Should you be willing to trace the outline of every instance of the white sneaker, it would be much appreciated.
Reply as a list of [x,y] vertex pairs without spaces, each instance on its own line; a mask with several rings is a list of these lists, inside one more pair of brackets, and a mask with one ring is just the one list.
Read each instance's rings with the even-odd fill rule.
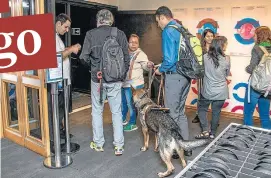
[[128,124],[128,121],[126,120],[122,122],[124,123],[123,124],[124,126]]

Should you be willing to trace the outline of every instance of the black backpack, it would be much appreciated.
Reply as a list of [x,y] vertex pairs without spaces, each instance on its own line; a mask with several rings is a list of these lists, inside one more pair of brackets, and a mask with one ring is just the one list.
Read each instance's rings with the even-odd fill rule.
[[100,70],[102,74],[102,76],[105,82],[116,82],[121,81],[126,78],[125,77],[125,65],[124,56],[122,48],[117,41],[117,29],[116,27],[112,27],[110,36],[107,37],[104,42],[102,52],[102,58],[100,64]]
[[178,61],[176,65],[176,69],[178,73],[183,75],[191,79],[200,79],[204,77],[204,65],[203,60],[202,49],[200,41],[196,36],[194,36],[187,30],[182,27],[179,27],[175,25],[168,25],[178,30],[181,33],[180,38]]

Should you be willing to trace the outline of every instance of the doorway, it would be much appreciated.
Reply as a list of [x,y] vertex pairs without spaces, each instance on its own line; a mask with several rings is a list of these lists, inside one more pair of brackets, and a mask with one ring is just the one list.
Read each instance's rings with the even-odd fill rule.
[[[106,8],[111,11],[115,16],[118,9],[114,6],[105,5],[97,3],[83,1],[65,0],[56,0],[56,16],[61,13],[64,13],[70,16],[72,22],[70,31],[64,36],[62,36],[62,39],[67,47],[68,46],[78,43],[83,46],[84,41],[86,33],[90,30],[96,27],[96,15],[99,10]],[[70,102],[72,105],[72,109],[74,110],[88,106],[91,104],[90,93],[91,88],[90,87],[91,75],[90,73],[91,69],[89,65],[83,63],[79,60],[80,52],[76,55],[72,54],[70,58],[71,62],[71,74],[72,88],[70,96]]]

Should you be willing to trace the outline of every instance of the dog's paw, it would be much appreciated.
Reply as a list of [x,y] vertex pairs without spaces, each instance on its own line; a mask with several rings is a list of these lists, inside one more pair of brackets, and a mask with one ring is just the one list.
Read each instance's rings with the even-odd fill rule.
[[172,170],[168,170],[165,172],[160,172],[156,174],[160,177],[166,177],[170,175],[174,172],[175,168],[172,168]]
[[165,177],[163,172],[159,172],[158,174],[157,172],[158,177],[162,178]]
[[143,152],[148,150],[148,148],[146,147],[141,147],[140,150],[143,151]]
[[159,150],[160,149],[156,148],[155,147],[154,152],[159,152]]

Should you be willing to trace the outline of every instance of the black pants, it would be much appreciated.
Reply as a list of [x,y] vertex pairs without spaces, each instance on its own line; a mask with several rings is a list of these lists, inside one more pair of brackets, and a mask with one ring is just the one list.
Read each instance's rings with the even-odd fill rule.
[[[49,128],[49,132],[50,140],[53,141],[54,139],[53,119],[53,113],[52,102],[51,89],[51,85],[49,84],[47,84],[47,94],[48,106],[48,110]],[[58,99],[59,115],[59,126],[60,130],[63,129],[63,125],[62,123],[64,118],[65,112],[64,94],[64,91],[59,91],[58,95]]]
[[184,140],[188,140],[189,138],[189,133],[187,117],[185,113],[185,103],[189,92],[190,86],[190,79],[187,78],[179,74],[175,73],[176,74],[166,74],[165,79],[165,106],[169,108],[170,110],[170,115],[174,120],[180,128],[181,134]]
[[220,117],[221,110],[224,104],[225,100],[211,100],[205,99],[201,94],[200,100],[198,104],[198,109],[200,122],[202,130],[203,131],[208,131],[208,123],[207,114],[209,106],[211,103],[212,113],[211,128],[211,132],[212,134],[216,134],[217,129]]

